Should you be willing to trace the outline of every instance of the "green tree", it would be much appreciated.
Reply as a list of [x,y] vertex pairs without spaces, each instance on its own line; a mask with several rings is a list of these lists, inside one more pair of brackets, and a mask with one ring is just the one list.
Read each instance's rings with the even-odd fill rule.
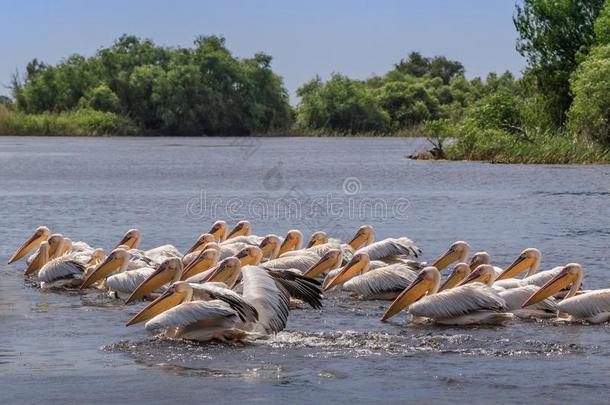
[[594,30],[593,25],[605,0],[524,0],[523,5],[517,5],[513,20],[520,37],[517,43],[517,49],[528,61],[530,74],[535,78],[536,91],[540,92],[543,97],[545,111],[556,126],[562,125],[572,99],[570,91],[569,80],[571,74],[594,42]]

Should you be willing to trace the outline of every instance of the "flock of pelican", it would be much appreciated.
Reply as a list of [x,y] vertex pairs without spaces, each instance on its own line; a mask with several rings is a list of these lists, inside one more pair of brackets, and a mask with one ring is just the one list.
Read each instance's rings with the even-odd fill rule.
[[[477,252],[469,259],[470,245],[463,241],[456,241],[430,265],[418,260],[422,251],[408,237],[390,238],[376,241],[373,226],[363,224],[348,243],[328,238],[324,232],[315,232],[305,246],[302,231],[290,230],[283,238],[273,234],[262,236],[252,235],[249,221],[239,221],[231,231],[225,221],[216,221],[207,233],[201,234],[184,255],[173,245],[164,245],[148,250],[140,250],[141,233],[136,229],[129,230],[107,256],[103,248],[94,248],[84,242],[75,242],[42,226],[15,251],[7,263],[14,263],[31,253],[26,262],[25,276],[37,279],[41,288],[94,289],[106,291],[110,297],[130,303],[145,300],[150,302],[126,323],[128,327],[145,321],[146,330],[161,330],[169,337],[203,341],[216,340],[226,342],[243,341],[279,332],[285,328],[290,311],[306,303],[316,309],[322,308],[323,292],[334,290],[345,291],[356,300],[393,300],[380,320],[385,321],[404,310],[409,313],[412,322],[433,322],[446,325],[501,324],[510,319],[552,318],[599,323],[610,321],[610,289],[582,291],[583,268],[575,262],[540,272],[541,252],[534,248],[527,248],[505,269],[492,265],[488,252]],[[453,265],[443,281],[441,272]]]

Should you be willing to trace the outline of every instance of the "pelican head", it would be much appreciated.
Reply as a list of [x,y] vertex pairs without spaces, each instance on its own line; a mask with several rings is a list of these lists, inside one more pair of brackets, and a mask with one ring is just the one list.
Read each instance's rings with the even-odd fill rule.
[[481,252],[477,252],[473,255],[469,264],[471,272],[472,271],[474,271],[479,265],[486,264],[490,264],[491,262],[491,258],[490,256],[487,252],[483,251]]
[[238,252],[235,256],[235,258],[239,259],[241,266],[250,265],[257,265],[260,263],[263,256],[262,252],[260,248],[255,246],[250,246],[244,248]]
[[213,234],[209,233],[205,233],[205,234],[200,235],[197,240],[194,244],[185,254],[185,255],[190,253],[197,252],[202,250],[210,243],[211,243],[215,242],[216,238]]
[[59,253],[59,256],[66,254],[72,250],[73,244],[72,240],[66,237],[64,238],[63,239],[63,243],[61,247],[61,249]]
[[348,243],[352,248],[356,250],[365,245],[368,245],[372,243],[375,235],[373,227],[369,225],[362,225],[358,230],[352,239]]
[[492,266],[488,264],[481,264],[465,278],[458,285],[464,285],[470,283],[479,282],[491,286],[496,278],[496,274]]
[[202,281],[207,282],[222,282],[231,288],[235,287],[241,268],[241,264],[239,259],[235,257],[229,257],[220,262],[215,268],[211,270],[209,275]]
[[328,243],[328,239],[327,234],[323,231],[317,231],[312,234],[306,248],[310,248],[319,245],[323,244]]
[[455,262],[465,262],[470,249],[469,243],[462,241],[456,241],[451,245],[449,249],[445,252],[433,262],[432,266],[436,268],[440,271],[444,269],[451,264]]
[[526,270],[528,270],[527,276],[534,274],[538,269],[541,258],[541,252],[535,248],[528,248],[523,251],[515,261],[511,264],[498,276],[497,280],[501,280],[511,278],[513,278]]
[[280,247],[279,256],[283,255],[282,254],[292,250],[296,250],[301,249],[303,240],[303,235],[301,231],[294,229],[288,231],[286,236]]
[[36,255],[28,265],[25,271],[24,275],[29,275],[36,272],[46,264],[49,260],[49,250],[50,248],[48,242],[45,241],[40,244]]
[[280,247],[282,242],[278,236],[273,234],[265,236],[259,245],[260,250],[261,249],[263,257],[268,257],[271,259],[276,259],[279,255]]
[[247,236],[251,234],[251,226],[250,222],[246,220],[243,220],[238,222],[228,235],[226,239],[228,240],[229,239],[234,238],[240,236]]
[[49,237],[48,241],[49,247],[49,259],[57,258],[57,257],[61,256],[62,250],[63,252],[64,240],[63,235],[59,234],[54,234]]
[[129,249],[135,249],[139,246],[141,239],[141,232],[137,229],[129,229],[125,234],[121,240],[119,241],[115,247],[115,249],[121,245],[125,245],[129,247]]
[[209,248],[202,251],[184,268],[180,277],[180,280],[185,280],[188,278],[207,270],[216,265],[220,257],[220,251],[217,249]]
[[184,302],[187,302],[191,300],[193,294],[193,290],[189,283],[182,281],[175,283],[164,293],[144,308],[127,322],[126,326],[130,326],[142,322],[146,321]]
[[319,261],[306,271],[302,274],[308,277],[313,278],[317,277],[323,274],[327,271],[332,270],[337,268],[341,265],[343,257],[342,251],[338,249],[330,249]]
[[571,289],[564,298],[568,298],[576,294],[581,285],[583,276],[582,267],[576,263],[570,263],[563,267],[559,273],[545,284],[524,303],[522,307],[526,307],[540,302],[547,298],[556,294],[568,286],[572,285]]
[[183,269],[181,259],[173,257],[163,261],[155,271],[135,289],[126,301],[128,303],[144,298],[157,289],[173,280],[175,280],[180,277]]
[[131,256],[128,251],[122,248],[117,248],[110,253],[103,262],[96,267],[84,280],[80,287],[81,290],[86,288],[92,285],[98,281],[106,278],[119,269],[124,270],[126,269]]
[[89,260],[86,265],[87,267],[90,266],[95,266],[105,259],[105,252],[103,248],[95,248],[91,253],[90,259]]
[[39,247],[41,243],[48,240],[50,233],[49,229],[44,226],[40,226],[34,231],[33,235],[24,242],[13,254],[8,261],[8,265],[20,259],[26,255],[35,248]]
[[440,272],[435,266],[430,266],[424,268],[418,275],[416,279],[399,295],[386,311],[380,320],[384,321],[395,315],[408,306],[422,298],[427,294],[429,295],[434,294],[438,291],[440,283]]
[[214,236],[215,240],[221,242],[225,240],[227,236],[228,232],[228,226],[226,222],[222,220],[220,220],[215,222],[212,226],[212,227],[208,233]]
[[357,275],[364,273],[369,270],[370,262],[370,258],[368,254],[363,252],[361,252],[353,255],[352,259],[341,270],[333,279],[329,281],[327,285],[323,286],[324,290],[327,290],[343,284],[349,280]]
[[471,273],[471,269],[469,265],[465,263],[456,264],[451,273],[445,281],[440,287],[439,292],[445,290],[450,289],[458,285],[463,280]]

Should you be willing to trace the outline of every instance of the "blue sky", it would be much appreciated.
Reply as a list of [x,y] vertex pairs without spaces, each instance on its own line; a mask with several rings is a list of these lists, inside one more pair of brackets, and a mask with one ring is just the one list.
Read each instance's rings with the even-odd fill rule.
[[[317,73],[326,79],[333,72],[340,72],[356,78],[366,78],[374,74],[381,74],[414,49],[426,55],[442,55],[464,62],[468,77],[484,75],[491,71],[509,70],[517,74],[524,68],[524,60],[515,50],[516,32],[512,23],[515,0],[467,0],[461,1],[439,0],[398,1],[388,0],[370,1],[318,0],[298,1],[186,1],[127,0],[79,1],[22,1],[0,0],[0,84],[7,85],[16,69],[23,71],[27,62],[34,58],[53,64],[71,53],[91,55],[99,48],[110,45],[115,38],[124,33],[132,33],[164,45],[190,46],[198,34],[217,34],[226,37],[228,47],[238,56],[249,57],[259,50],[274,56],[273,69],[282,76],[294,102],[294,90]],[[0,87],[0,94],[8,94],[9,90]]]

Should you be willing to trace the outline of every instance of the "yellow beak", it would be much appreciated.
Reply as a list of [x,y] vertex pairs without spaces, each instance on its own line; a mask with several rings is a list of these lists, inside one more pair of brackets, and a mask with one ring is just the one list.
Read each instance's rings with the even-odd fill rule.
[[176,275],[176,268],[160,267],[139,285],[132,293],[126,301],[128,303],[141,299],[149,295],[157,289],[170,282]]
[[361,273],[364,267],[364,263],[362,261],[353,259],[345,266],[343,268],[330,282],[329,284],[324,287],[324,290],[328,290],[335,287],[343,284],[352,278]]
[[495,281],[506,279],[513,278],[518,275],[525,271],[525,270],[531,266],[531,260],[524,256],[519,256],[516,260],[503,271],[498,277]]
[[144,308],[125,324],[129,326],[146,321],[180,304],[183,300],[183,295],[167,291]]
[[118,259],[114,257],[108,257],[105,261],[100,264],[92,273],[87,276],[79,288],[82,290],[92,285],[98,281],[106,278],[109,276],[120,267],[120,263]]
[[439,292],[453,288],[462,282],[464,279],[461,275],[456,273],[452,273],[445,281],[441,286],[439,289]]
[[556,276],[550,280],[528,299],[522,306],[523,308],[540,302],[547,298],[556,294],[564,288],[574,282],[575,277],[569,274],[561,273]]
[[302,274],[308,277],[313,278],[317,277],[321,275],[327,270],[331,268],[333,263],[331,258],[327,256],[324,256],[315,264]]
[[235,227],[228,235],[226,239],[228,240],[229,239],[239,236],[244,236],[245,234],[245,229],[246,229],[243,224],[239,224],[235,226]]
[[26,269],[24,275],[29,275],[41,269],[44,265],[42,258],[40,254],[38,254],[30,263]]
[[189,249],[188,250],[185,254],[186,255],[190,253],[201,251],[205,248],[208,243],[208,242],[200,240],[197,240],[193,246]]
[[34,233],[31,237],[22,244],[15,252],[8,261],[8,265],[22,258],[31,251],[39,246],[42,242],[46,240],[46,238],[38,233]]
[[197,257],[187,266],[184,269],[180,278],[180,281],[183,281],[195,275],[207,270],[217,262],[209,258],[203,259]]
[[438,258],[436,260],[432,265],[432,266],[437,268],[440,271],[444,269],[451,264],[459,259],[459,252],[453,249],[450,249],[444,253]]
[[361,233],[360,232],[356,234],[352,240],[347,243],[352,247],[352,248],[356,250],[363,245],[366,241],[366,235],[363,233]]
[[124,245],[129,248],[127,249],[132,249],[134,244],[136,240],[135,238],[127,235],[120,240],[114,248],[115,249],[122,245]]
[[430,287],[428,280],[419,277],[399,295],[386,311],[380,320],[384,321],[390,318],[421,298],[429,291]]

